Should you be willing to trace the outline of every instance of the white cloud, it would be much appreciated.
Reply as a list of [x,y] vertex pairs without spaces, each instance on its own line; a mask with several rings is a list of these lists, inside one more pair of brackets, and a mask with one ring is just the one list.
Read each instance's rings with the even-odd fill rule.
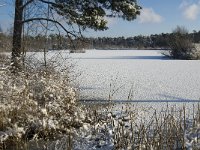
[[196,20],[200,12],[200,5],[194,4],[191,5],[187,8],[185,9],[184,14],[185,17],[190,20]]
[[183,9],[189,5],[189,2],[185,0],[183,0],[179,7],[181,9]]
[[156,13],[154,11],[152,8],[143,8],[141,11],[141,13],[138,18],[139,18],[139,23],[158,23],[162,22],[163,18],[163,17]]
[[180,5],[180,7],[183,11],[183,15],[186,19],[191,20],[196,20],[198,17],[200,13],[200,5],[199,1],[198,3],[194,3],[190,4],[192,3],[189,4],[187,1],[183,1]]

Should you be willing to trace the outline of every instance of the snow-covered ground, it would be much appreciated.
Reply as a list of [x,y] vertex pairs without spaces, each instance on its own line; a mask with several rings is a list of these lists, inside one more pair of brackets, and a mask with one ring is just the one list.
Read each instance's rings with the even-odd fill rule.
[[[76,75],[81,74],[75,81],[76,86],[80,88],[81,100],[92,100],[99,101],[108,100],[109,98],[118,102],[129,102],[136,103],[143,106],[159,106],[168,103],[173,105],[186,103],[191,105],[199,103],[200,95],[200,60],[171,60],[164,57],[161,53],[161,51],[155,50],[87,50],[86,53],[71,53],[70,55],[65,51],[60,51],[60,55],[65,55],[71,59],[66,60],[76,64],[74,69]],[[49,56],[54,56],[54,51],[49,52]]]
[[[196,60],[170,60],[163,57],[160,51],[154,50],[88,50],[86,53],[70,54],[71,59],[76,59],[76,65],[75,69],[77,72],[81,72],[81,76],[78,79],[78,83],[81,89],[81,93],[82,99],[90,100],[93,99],[106,100],[109,98],[109,94],[114,96],[111,99],[123,101],[128,99],[128,95],[132,90],[132,95],[130,99],[133,101],[142,102],[188,102],[199,101],[200,95],[200,61]],[[113,90],[117,90],[115,94],[114,94]]]

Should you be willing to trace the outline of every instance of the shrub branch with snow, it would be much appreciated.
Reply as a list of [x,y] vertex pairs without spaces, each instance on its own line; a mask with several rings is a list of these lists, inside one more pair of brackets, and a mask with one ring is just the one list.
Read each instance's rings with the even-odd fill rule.
[[0,89],[1,100],[0,107],[0,142],[2,143],[14,137],[18,139],[26,139],[24,140],[38,139],[42,137],[47,139],[50,138],[56,138],[60,135],[64,134],[68,134],[74,128],[78,128],[82,126],[82,122],[85,118],[84,113],[80,107],[77,107],[76,97],[76,93],[75,89],[69,86],[69,82],[65,75],[62,75],[55,71],[53,73],[43,70],[38,69],[21,72],[14,74],[8,68],[0,71],[0,80],[1,84]]

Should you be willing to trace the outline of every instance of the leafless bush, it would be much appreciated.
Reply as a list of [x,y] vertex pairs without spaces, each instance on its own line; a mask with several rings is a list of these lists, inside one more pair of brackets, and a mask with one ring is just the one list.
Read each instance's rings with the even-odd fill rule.
[[5,69],[6,65],[7,67],[9,63],[10,63],[9,58],[9,56],[4,53],[0,53],[0,70],[1,70]]
[[169,52],[169,56],[173,58],[174,59],[197,59],[196,54],[196,48],[191,39],[189,36],[187,29],[186,29],[183,27],[177,26],[177,28],[173,31],[172,35],[169,39],[169,45],[170,49]]
[[196,42],[195,47],[196,50],[193,56],[195,59],[200,59],[200,44],[197,44]]
[[24,145],[25,141],[41,139],[45,140],[57,138],[62,135],[68,135],[73,134],[74,129],[77,129],[81,127],[83,123],[82,122],[85,118],[84,113],[80,107],[77,107],[76,93],[75,89],[71,88],[69,85],[69,80],[63,75],[56,71],[41,69],[36,69],[32,70],[30,68],[25,71],[19,72],[17,75],[12,73],[9,69],[4,70],[0,72],[0,130],[0,149],[9,149],[11,145],[15,147],[18,145],[20,149],[24,149]]
[[[197,112],[195,116],[194,113],[191,117],[186,110],[184,106],[182,108],[178,109],[174,107],[170,107],[165,108],[160,112],[155,111],[153,115],[148,117],[148,112],[146,112],[146,116],[141,116],[141,111],[137,112],[137,106],[131,108],[125,107],[117,112],[112,112],[110,108],[109,108],[103,112],[99,112],[95,111],[91,118],[96,121],[93,127],[88,131],[91,131],[90,136],[87,133],[88,141],[95,143],[96,148],[107,148],[111,145],[112,149],[118,149],[116,150],[127,149],[145,150],[148,149],[156,150],[173,149],[200,149],[200,131],[199,127],[200,121],[200,111],[199,107],[193,110],[193,112]],[[81,144],[81,146],[86,145],[83,141]],[[141,119],[144,117],[149,119]],[[87,147],[88,150],[92,147]]]

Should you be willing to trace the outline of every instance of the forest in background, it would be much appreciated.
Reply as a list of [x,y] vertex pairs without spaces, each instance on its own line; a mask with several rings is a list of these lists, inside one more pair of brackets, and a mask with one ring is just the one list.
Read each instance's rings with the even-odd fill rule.
[[[41,34],[35,35],[37,36],[25,35],[23,37],[23,49],[26,51],[43,51],[44,47],[46,49],[52,50],[71,49],[169,49],[169,40],[173,35],[175,33],[163,33],[159,34],[153,34],[149,36],[145,36],[141,35],[129,37],[100,37],[96,38],[90,37],[91,38],[81,37],[83,38],[70,39],[67,37],[63,35],[53,34],[51,34],[47,36]],[[0,33],[0,51],[8,52],[11,51],[12,41],[12,34],[1,32]],[[196,31],[194,30],[193,32],[188,34],[193,43],[200,43],[200,31]]]

